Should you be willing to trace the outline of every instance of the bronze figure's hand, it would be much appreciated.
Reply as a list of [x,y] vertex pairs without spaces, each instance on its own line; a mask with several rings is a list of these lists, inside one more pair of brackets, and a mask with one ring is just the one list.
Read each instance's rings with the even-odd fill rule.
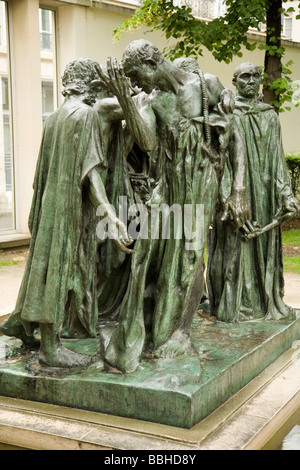
[[97,67],[97,71],[99,75],[101,81],[103,81],[111,93],[112,93],[119,98],[129,97],[131,94],[131,92],[128,78],[125,75],[122,62],[118,63],[117,59],[112,60],[109,56],[107,59],[107,69],[106,74],[101,66]]
[[134,241],[128,233],[127,229],[124,223],[117,218],[115,221],[115,223],[111,225],[109,230],[110,232],[110,236],[113,240],[119,250],[125,253],[130,254],[134,252],[135,251],[129,248],[128,249],[128,245],[131,245]]
[[232,193],[225,203],[223,214],[220,220],[224,221],[230,219],[236,228],[237,230],[244,225],[246,221],[250,218],[250,211],[248,202],[246,199],[244,194],[239,192],[235,192],[237,193]]

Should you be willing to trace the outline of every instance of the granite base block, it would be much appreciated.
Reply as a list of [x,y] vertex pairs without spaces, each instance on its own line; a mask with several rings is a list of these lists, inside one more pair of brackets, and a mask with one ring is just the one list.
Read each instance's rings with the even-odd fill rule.
[[275,322],[247,322],[237,325],[208,321],[197,316],[193,322],[191,336],[196,354],[169,359],[150,359],[143,362],[134,373],[118,375],[105,372],[102,361],[96,357],[99,352],[99,339],[64,341],[64,345],[75,351],[95,356],[95,361],[84,369],[60,369],[43,367],[39,364],[36,351],[27,352],[22,349],[21,342],[13,338],[0,336],[0,395],[15,398],[70,407],[159,423],[184,428],[190,428],[207,416],[260,373],[272,362],[295,342],[300,339],[300,319],[299,314],[297,319],[289,323]]

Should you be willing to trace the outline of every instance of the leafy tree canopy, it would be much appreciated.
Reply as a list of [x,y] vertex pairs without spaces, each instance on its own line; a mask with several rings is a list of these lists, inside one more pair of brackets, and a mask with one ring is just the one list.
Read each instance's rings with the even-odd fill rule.
[[[287,15],[294,11],[294,7],[284,8],[284,4],[289,0],[226,0],[227,11],[224,15],[207,22],[201,21],[194,17],[191,8],[185,5],[177,6],[170,0],[144,0],[134,14],[127,19],[114,30],[114,38],[118,39],[123,33],[136,30],[146,26],[149,31],[158,30],[163,31],[167,39],[173,38],[172,46],[163,50],[167,57],[172,60],[181,56],[192,56],[196,58],[202,55],[204,47],[213,54],[216,60],[230,63],[235,56],[242,57],[243,48],[252,51],[258,47],[265,51],[265,87],[266,101],[272,102],[279,112],[290,107],[283,108],[283,104],[292,100],[292,92],[290,75],[292,62],[282,65],[282,61],[285,51],[281,44],[281,14]],[[256,43],[248,35],[249,29],[260,29],[262,24],[266,24],[266,43]],[[294,1],[295,7],[300,5],[300,1]],[[298,20],[300,15],[296,15]]]

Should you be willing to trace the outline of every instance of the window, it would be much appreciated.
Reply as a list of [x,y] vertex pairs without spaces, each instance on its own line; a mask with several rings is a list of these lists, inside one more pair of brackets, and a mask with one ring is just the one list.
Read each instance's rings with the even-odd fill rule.
[[282,15],[282,32],[283,36],[287,39],[292,39],[292,16],[286,16]]
[[54,111],[57,106],[56,79],[56,69],[55,36],[55,11],[44,9],[39,9],[40,29],[40,46],[41,68],[41,82],[43,125],[44,125],[48,116]]
[[54,98],[53,83],[52,81],[42,81],[42,106],[43,120],[43,124],[44,126],[46,120],[50,114],[54,111],[54,101],[53,103]]
[[0,46],[6,46],[7,44],[7,38],[6,25],[5,16],[6,14],[5,9],[5,5],[4,1],[1,1],[0,8]]
[[52,14],[51,10],[41,9],[39,9],[39,13],[40,33],[40,45],[42,50],[52,50]]
[[227,7],[225,3],[225,0],[215,0],[214,3],[214,18],[216,18],[222,16],[226,13]]
[[0,82],[1,86],[0,99],[0,232],[13,230],[15,228],[14,205],[14,173],[12,145],[12,130],[11,97],[11,78],[10,67],[9,44],[8,30],[7,11],[7,2],[0,0],[0,52],[1,56],[0,67]]
[[180,6],[187,5],[192,9],[193,15],[202,18],[208,19],[212,19],[223,15],[226,11],[225,0],[201,0],[203,1],[195,0],[173,0],[175,5]]

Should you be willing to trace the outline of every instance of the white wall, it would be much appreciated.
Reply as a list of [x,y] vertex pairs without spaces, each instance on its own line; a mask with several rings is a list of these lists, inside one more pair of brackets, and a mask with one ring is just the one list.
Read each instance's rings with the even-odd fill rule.
[[11,25],[12,43],[13,47],[11,48],[13,77],[13,119],[16,202],[16,223],[18,231],[27,232],[27,221],[31,203],[32,193],[32,186],[42,130],[42,124],[41,115],[42,111],[40,65],[39,21],[38,12],[39,5],[38,0],[12,0],[10,4]]
[[[9,0],[13,46],[12,62],[13,72],[14,140],[16,183],[17,231],[23,232],[27,231],[27,222],[32,196],[32,185],[42,132],[41,76],[38,7],[53,7],[56,13],[58,87],[61,89],[60,78],[67,63],[76,58],[87,56],[105,64],[107,55],[121,59],[125,46],[134,39],[144,37],[155,43],[161,51],[166,45],[166,41],[161,33],[157,32],[144,36],[143,31],[127,34],[117,43],[113,42],[112,34],[114,29],[129,15],[130,11],[112,6],[103,8],[102,2],[89,0],[60,1],[46,0],[39,4],[39,0]],[[250,60],[263,66],[263,52],[257,50],[251,53],[246,51],[242,59],[236,59],[229,65],[221,64],[214,60],[211,54],[207,52],[200,58],[199,63],[204,72],[216,74],[224,85],[234,90],[231,81],[234,69],[240,62]],[[285,151],[300,151],[300,107],[280,115],[283,132]],[[300,44],[292,45],[287,45],[286,62],[291,58],[294,62],[292,80],[300,80]]]

